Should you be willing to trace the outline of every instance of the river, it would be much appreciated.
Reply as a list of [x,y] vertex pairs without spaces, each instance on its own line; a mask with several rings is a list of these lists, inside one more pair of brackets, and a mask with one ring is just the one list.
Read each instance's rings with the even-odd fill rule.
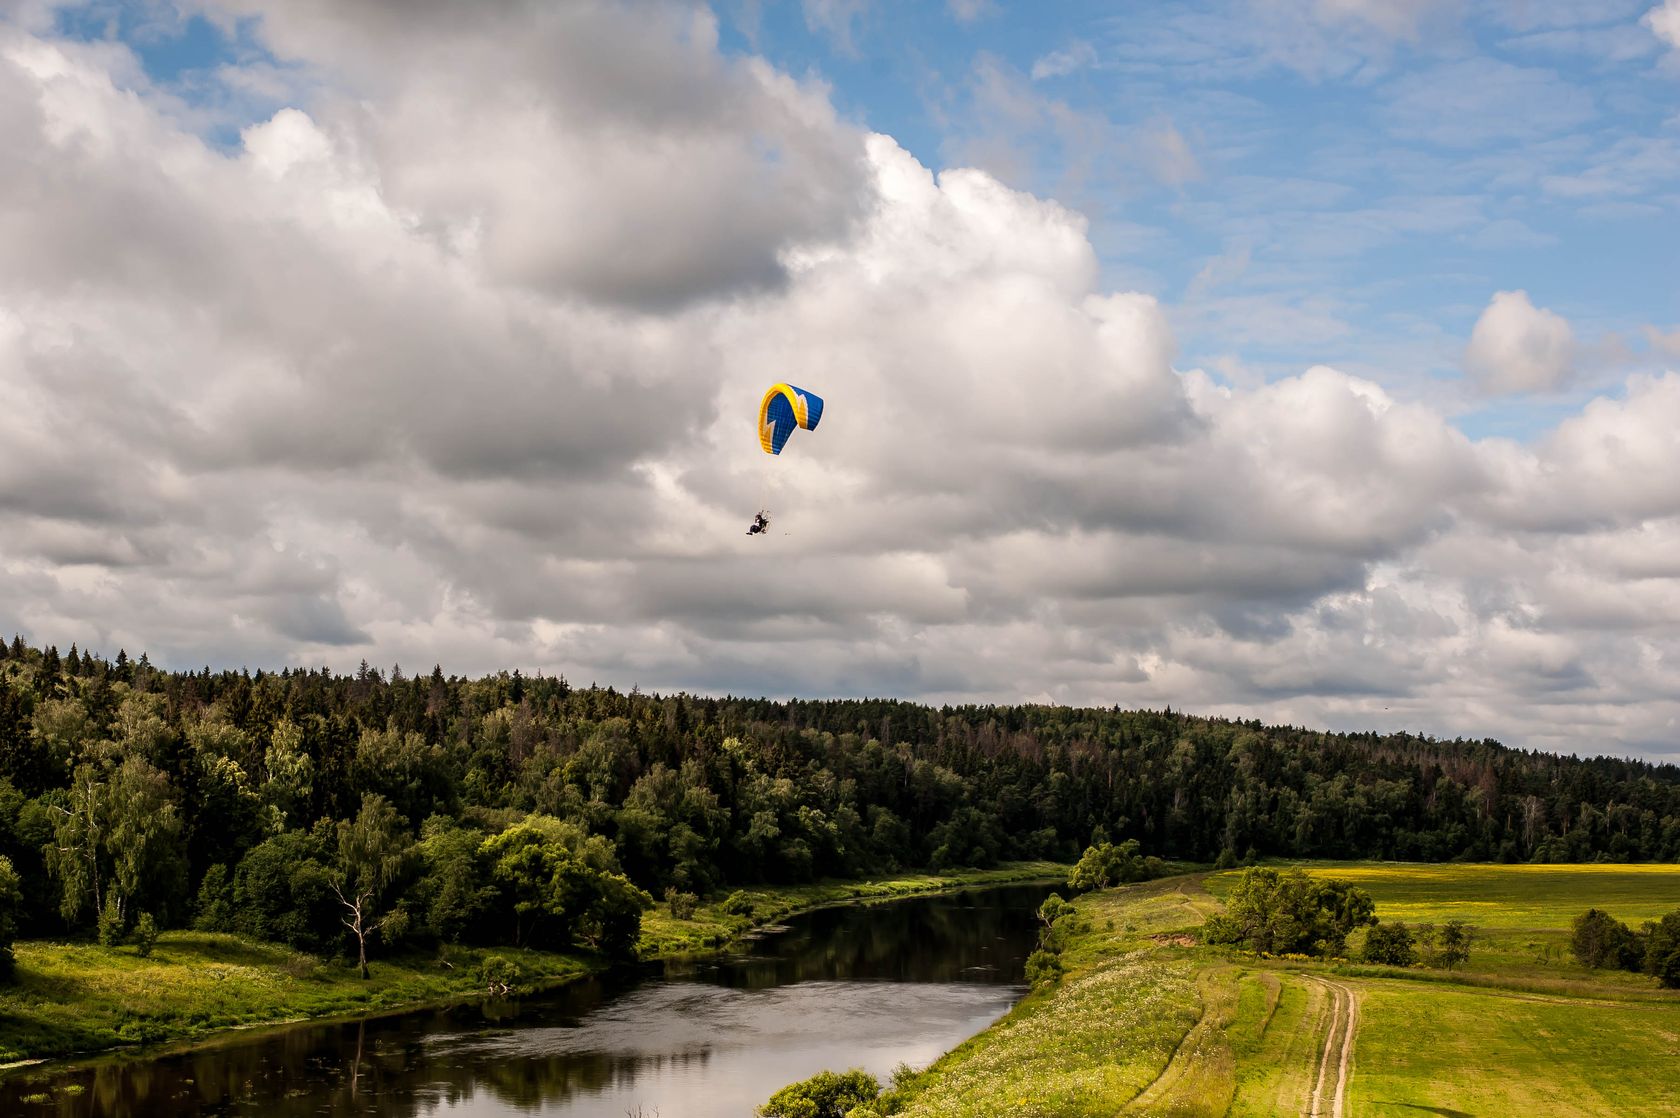
[[821,1070],[863,1067],[884,1080],[901,1061],[919,1068],[991,1023],[1021,997],[1024,961],[1037,933],[1034,912],[1047,887],[1013,886],[810,912],[724,956],[625,969],[536,997],[471,1004],[344,1022],[284,1027],[171,1054],[127,1055],[15,1073],[0,1082],[0,1115],[135,1118],[241,1115],[281,1118],[347,1115],[474,1118],[745,1118],[777,1088]]

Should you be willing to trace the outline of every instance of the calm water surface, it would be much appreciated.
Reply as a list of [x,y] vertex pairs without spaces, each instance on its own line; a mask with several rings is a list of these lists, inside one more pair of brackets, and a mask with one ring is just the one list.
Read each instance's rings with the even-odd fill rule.
[[827,1068],[863,1067],[884,1079],[901,1060],[920,1067],[996,1019],[1024,992],[1021,975],[1037,929],[1033,913],[1047,887],[1006,887],[810,914],[724,958],[609,975],[538,998],[494,1002],[331,1025],[298,1026],[180,1054],[101,1061],[0,1080],[0,1115],[131,1116],[259,1115],[268,1118],[355,1114],[392,1116],[605,1118],[745,1118],[778,1087]]

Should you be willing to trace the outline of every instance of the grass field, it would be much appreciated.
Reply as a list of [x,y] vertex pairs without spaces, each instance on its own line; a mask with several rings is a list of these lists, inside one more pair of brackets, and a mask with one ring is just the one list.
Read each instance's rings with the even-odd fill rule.
[[192,1039],[231,1027],[366,1011],[473,996],[481,991],[480,963],[493,953],[517,962],[528,985],[547,985],[583,974],[599,964],[580,957],[511,949],[450,949],[444,958],[432,955],[373,961],[370,980],[361,980],[354,966],[298,955],[284,948],[217,933],[165,932],[150,957],[142,958],[130,947],[22,942],[16,945],[17,982],[0,988],[0,1062],[95,1051],[118,1045]]
[[[1566,928],[1571,920],[1589,907],[1599,907],[1634,927],[1680,908],[1680,866],[1660,864],[1620,865],[1514,865],[1302,862],[1312,874],[1347,880],[1369,891],[1377,903],[1379,916],[1386,920],[1445,922],[1454,918],[1487,929]],[[1216,896],[1223,898],[1241,877],[1240,869],[1207,875],[1204,885]]]
[[[133,948],[26,941],[16,944],[18,982],[0,988],[0,1063],[95,1052],[122,1045],[194,1040],[230,1028],[440,1003],[481,994],[480,965],[486,956],[499,955],[518,963],[526,987],[552,986],[602,966],[600,959],[506,948],[450,948],[443,956],[427,953],[371,961],[372,978],[363,982],[352,966],[222,934],[174,931],[163,934],[150,958],[141,958]],[[741,931],[824,905],[883,900],[975,885],[1065,878],[1068,867],[1054,863],[1017,863],[991,870],[900,876],[876,881],[825,883],[752,891],[755,912],[751,920],[719,911],[720,896],[699,909],[694,920],[677,921],[662,907],[646,914],[641,948],[645,958],[713,951]]]
[[1570,920],[1592,906],[1635,924],[1680,907],[1680,866],[1464,866],[1311,863],[1308,872],[1352,880],[1374,894],[1379,916],[1414,923],[1463,919],[1480,929],[1469,965],[1452,972],[1264,959],[1196,945],[1193,932],[1238,879],[1241,871],[1179,878],[1078,898],[1079,930],[1062,956],[1069,970],[1059,986],[1032,994],[1002,1020],[919,1075],[901,1097],[904,1115],[949,1118],[1118,1114],[1259,1118],[1275,1115],[1515,1118],[1680,1114],[1680,992],[1661,990],[1646,976],[1584,970],[1566,955]]

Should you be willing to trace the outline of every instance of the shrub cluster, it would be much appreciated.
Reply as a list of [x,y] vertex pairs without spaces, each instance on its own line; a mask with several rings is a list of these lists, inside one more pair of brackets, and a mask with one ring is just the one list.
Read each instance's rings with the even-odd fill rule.
[[1374,920],[1367,934],[1361,957],[1364,962],[1403,967],[1409,967],[1421,963],[1427,966],[1453,969],[1468,961],[1474,933],[1472,926],[1460,921],[1449,921],[1438,930],[1430,923],[1417,924],[1415,930],[1398,921],[1387,923]]
[[1667,914],[1658,921],[1647,921],[1637,932],[1598,908],[1591,908],[1575,919],[1572,927],[1571,950],[1578,962],[1589,968],[1614,968],[1653,975],[1666,987],[1680,989],[1680,910]]
[[1340,956],[1346,953],[1346,938],[1355,928],[1375,923],[1374,903],[1368,892],[1343,881],[1313,877],[1297,867],[1281,870],[1261,866],[1247,869],[1226,902],[1226,912],[1209,918],[1202,932],[1207,943],[1237,945],[1260,954],[1279,955]]

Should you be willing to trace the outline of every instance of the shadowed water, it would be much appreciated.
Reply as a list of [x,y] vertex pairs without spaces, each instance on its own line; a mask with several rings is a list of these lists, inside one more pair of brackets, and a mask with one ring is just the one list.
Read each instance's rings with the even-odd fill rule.
[[864,1067],[883,1079],[901,1061],[920,1067],[991,1022],[1020,997],[1022,970],[1037,929],[1032,911],[1048,890],[1041,887],[1007,887],[865,907],[828,909],[791,920],[786,931],[760,938],[740,953],[711,960],[640,968],[581,982],[544,997],[486,1003],[337,1024],[291,1027],[188,1052],[55,1067],[0,1080],[0,1115],[129,1116],[257,1115],[274,1118],[349,1114],[473,1118],[538,1114],[560,1118],[744,1118],[776,1088],[826,1068]]

